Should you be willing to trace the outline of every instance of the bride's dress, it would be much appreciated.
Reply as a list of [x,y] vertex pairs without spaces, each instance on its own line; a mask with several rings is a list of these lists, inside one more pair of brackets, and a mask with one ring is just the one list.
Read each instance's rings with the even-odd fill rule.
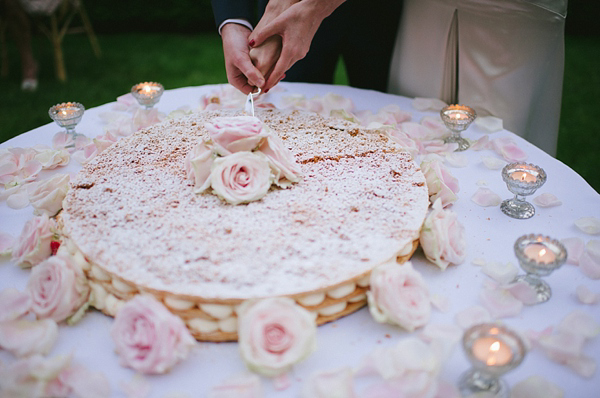
[[505,128],[523,137],[551,155],[555,155],[560,114],[564,63],[564,27],[568,0],[404,0],[404,9],[391,66],[389,92],[407,96],[440,98],[448,103],[459,103],[473,106],[480,115],[493,115],[503,119]]

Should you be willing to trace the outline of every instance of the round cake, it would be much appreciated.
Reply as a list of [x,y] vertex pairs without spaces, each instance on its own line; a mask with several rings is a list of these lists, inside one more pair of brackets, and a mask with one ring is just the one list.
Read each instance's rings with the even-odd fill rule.
[[303,179],[286,189],[272,187],[261,200],[241,205],[230,205],[211,193],[194,194],[193,183],[187,178],[184,163],[186,156],[195,145],[210,137],[204,124],[217,117],[242,114],[224,110],[194,114],[185,118],[165,121],[120,140],[86,164],[72,181],[60,217],[66,247],[84,268],[92,286],[92,305],[113,316],[125,301],[139,293],[152,294],[183,319],[196,339],[212,341],[236,340],[237,336],[236,307],[245,300],[287,295],[315,314],[320,325],[365,306],[370,270],[396,257],[400,263],[409,258],[416,248],[420,231],[429,203],[425,178],[409,154],[382,132],[366,130],[353,123],[338,119],[327,119],[311,113],[270,109],[258,111],[257,116],[281,138],[300,166]]

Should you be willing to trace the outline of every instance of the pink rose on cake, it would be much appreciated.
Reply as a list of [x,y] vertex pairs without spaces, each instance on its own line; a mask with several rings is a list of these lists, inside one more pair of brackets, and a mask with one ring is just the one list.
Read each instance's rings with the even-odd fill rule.
[[211,147],[204,142],[195,146],[188,154],[185,160],[185,168],[188,179],[194,182],[194,192],[199,193],[203,192],[210,187],[210,182],[211,168],[215,158]]
[[221,117],[213,119],[211,122],[204,124],[215,144],[215,149],[217,153],[223,156],[242,151],[251,151],[257,148],[261,141],[266,135],[263,131],[263,123],[257,118],[253,116],[237,116],[233,117]]
[[259,301],[248,301],[243,303],[238,312],[238,336],[239,346],[242,358],[250,370],[271,377],[285,373],[296,363],[304,359],[316,349],[316,327],[315,318],[310,312],[296,304],[293,299],[280,297],[264,299]]
[[182,320],[168,311],[162,304],[153,297],[148,295],[137,295],[129,301],[118,311],[111,329],[111,336],[116,345],[116,350],[120,358],[121,364],[143,373],[154,374],[160,374],[165,373],[181,360],[185,359],[195,342]]
[[464,261],[466,254],[466,243],[464,226],[459,222],[456,212],[443,209],[441,199],[438,199],[433,203],[432,210],[425,220],[420,235],[420,243],[428,260],[445,270],[450,263],[459,264]]
[[12,257],[22,268],[30,267],[38,264],[47,258],[51,255],[51,242],[53,241],[56,227],[55,221],[51,219],[45,214],[41,216],[32,218],[31,220],[27,221],[12,251]]
[[62,208],[62,202],[66,195],[69,188],[70,175],[66,174],[55,174],[52,178],[43,181],[37,182],[30,194],[29,200],[34,209],[35,209],[34,214],[46,214],[49,216],[55,216]]
[[456,195],[459,191],[459,185],[458,181],[449,171],[444,165],[443,160],[434,155],[425,157],[420,166],[424,175],[425,175],[431,203],[435,202],[439,197],[442,201],[443,208],[447,206],[458,199]]
[[211,176],[211,185],[215,193],[222,199],[234,205],[258,200],[264,196],[270,188],[271,182],[271,172],[267,158],[264,154],[260,153],[244,152],[238,152],[231,155],[215,159],[212,169]]
[[33,268],[26,287],[32,299],[31,309],[39,319],[49,318],[59,322],[67,319],[83,306],[87,301],[90,290],[86,277],[81,268],[70,255],[57,255],[46,260]]
[[411,332],[427,323],[431,312],[431,308],[429,292],[425,282],[421,275],[413,268],[411,263],[398,264],[394,259],[372,270],[370,278],[370,290],[367,294],[370,313],[376,321],[381,323],[385,322],[398,325]]
[[269,134],[260,146],[258,150],[266,155],[269,161],[274,174],[274,183],[280,187],[287,187],[291,186],[291,183],[295,183],[299,181],[301,176],[301,171],[299,166],[295,161],[291,153],[284,145],[283,141],[278,137],[273,134]]

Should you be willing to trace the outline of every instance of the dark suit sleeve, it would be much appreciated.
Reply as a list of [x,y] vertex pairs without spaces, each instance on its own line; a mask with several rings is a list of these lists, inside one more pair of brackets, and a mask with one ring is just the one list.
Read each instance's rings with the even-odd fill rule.
[[256,2],[253,0],[211,0],[214,17],[217,29],[221,24],[221,23],[227,19],[244,19],[255,25],[256,12],[255,14],[256,6]]

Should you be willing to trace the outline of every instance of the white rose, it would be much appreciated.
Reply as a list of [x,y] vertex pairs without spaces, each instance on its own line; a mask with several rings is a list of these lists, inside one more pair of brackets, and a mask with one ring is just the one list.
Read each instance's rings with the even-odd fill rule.
[[431,203],[435,202],[439,197],[442,201],[443,208],[447,206],[458,199],[456,195],[459,191],[459,185],[458,181],[443,164],[441,160],[429,157],[422,161],[420,166],[422,171],[425,176]]
[[284,145],[283,141],[278,137],[270,134],[259,147],[259,151],[265,154],[268,158],[275,175],[274,182],[281,187],[285,187],[300,180],[301,171],[292,154]]
[[250,151],[254,150],[265,136],[263,132],[263,123],[257,118],[253,116],[235,116],[231,117],[222,117],[214,118],[211,122],[204,124],[215,144],[215,148],[219,154],[223,156],[242,151]]
[[439,266],[442,270],[446,269],[449,263],[458,264],[462,263],[466,256],[466,247],[465,230],[463,225],[459,221],[456,213],[442,208],[441,198],[433,203],[432,210],[426,218],[423,225],[420,236],[420,243],[428,260]]
[[215,159],[212,169],[210,178],[212,187],[216,194],[222,199],[233,205],[259,200],[266,194],[270,187],[271,183],[271,171],[266,156],[260,153],[242,152],[238,152],[225,157]]
[[409,261],[401,265],[392,260],[372,270],[370,278],[370,289],[367,293],[369,309],[376,322],[396,324],[411,332],[427,323],[429,319],[431,311],[430,296],[425,282],[421,275],[413,268]]
[[12,251],[12,257],[21,267],[30,267],[38,264],[50,256],[52,251],[51,247],[51,243],[54,237],[55,221],[51,219],[45,213],[43,215],[27,221]]
[[45,214],[49,216],[55,216],[62,208],[62,202],[66,195],[69,188],[69,184],[70,178],[68,174],[56,174],[48,180],[37,182],[29,193],[30,197],[29,197],[31,204],[35,209],[34,213],[38,215],[41,214]]
[[31,296],[32,300],[31,308],[38,318],[49,318],[59,322],[63,321],[73,314],[84,305],[88,298],[90,290],[87,280],[82,270],[70,256],[57,255],[50,258],[33,268],[27,285],[27,289]]
[[243,303],[238,313],[238,336],[239,346],[242,358],[250,370],[270,377],[279,375],[289,370],[296,363],[304,359],[316,349],[316,325],[314,316],[308,311],[295,303],[292,299],[278,297]]
[[188,154],[185,160],[185,166],[186,174],[189,180],[193,181],[195,185],[194,192],[199,193],[203,192],[210,187],[211,179],[210,181],[211,167],[215,158],[211,147],[204,142],[195,146]]

